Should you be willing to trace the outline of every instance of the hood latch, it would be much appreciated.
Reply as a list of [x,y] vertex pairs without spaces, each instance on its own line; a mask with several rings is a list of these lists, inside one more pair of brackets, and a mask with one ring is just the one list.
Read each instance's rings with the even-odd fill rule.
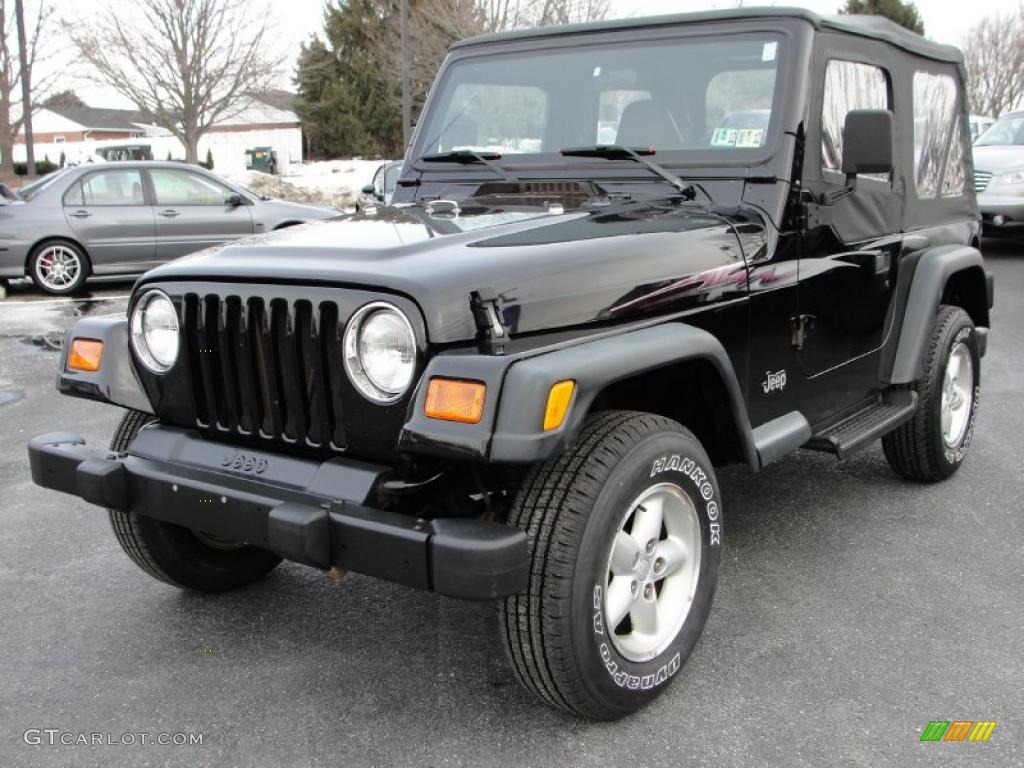
[[501,301],[498,295],[490,287],[471,292],[470,301],[476,326],[482,338],[493,353],[500,354],[504,353],[504,343],[509,339],[509,329],[502,323]]

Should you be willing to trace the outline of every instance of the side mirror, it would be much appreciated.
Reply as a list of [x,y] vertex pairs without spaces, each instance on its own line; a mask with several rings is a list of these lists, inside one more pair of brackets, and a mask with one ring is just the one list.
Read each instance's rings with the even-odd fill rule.
[[848,113],[844,124],[842,170],[848,177],[860,174],[875,174],[888,173],[893,170],[893,114],[887,110],[853,110]]
[[361,188],[361,193],[365,195],[373,195],[375,192],[375,188],[371,183]]
[[842,170],[846,178],[844,187],[837,191],[821,193],[818,204],[829,206],[853,194],[856,190],[858,174],[887,174],[893,171],[893,116],[890,110],[852,110],[846,114],[843,133],[843,147]]
[[233,194],[228,197],[225,201],[226,205],[233,207],[237,207],[245,205],[246,203],[245,199],[239,194]]

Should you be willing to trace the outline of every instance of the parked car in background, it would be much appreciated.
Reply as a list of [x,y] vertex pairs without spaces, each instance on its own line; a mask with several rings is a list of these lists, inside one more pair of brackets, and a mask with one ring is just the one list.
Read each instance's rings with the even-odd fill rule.
[[144,144],[125,144],[123,145],[113,145],[96,148],[95,154],[104,160],[113,162],[134,161],[146,161],[154,159],[151,146]]
[[982,215],[985,234],[990,235],[1013,230],[1020,233],[1024,224],[1024,111],[1007,115],[999,119],[974,142],[973,152],[975,172],[974,181],[979,209]]
[[395,191],[403,162],[399,161],[391,161],[381,164],[376,170],[371,183],[362,188],[356,203],[357,212],[366,208],[389,204]]
[[120,162],[85,164],[53,173],[19,191],[17,200],[0,200],[0,280],[28,276],[47,293],[66,295],[80,290],[89,275],[134,275],[188,253],[243,237],[310,221],[336,217],[335,209],[276,200],[248,191],[198,167],[169,162]]
[[973,142],[976,139],[997,121],[996,119],[988,116],[970,115],[969,120],[970,137]]

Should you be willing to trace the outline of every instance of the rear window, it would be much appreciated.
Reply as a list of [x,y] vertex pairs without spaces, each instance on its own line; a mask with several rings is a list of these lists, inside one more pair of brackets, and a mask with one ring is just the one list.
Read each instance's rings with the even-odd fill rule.
[[63,200],[65,206],[118,206],[145,205],[141,172],[137,170],[108,170],[92,173],[77,182],[65,193]]
[[914,117],[914,166],[915,184],[918,197],[924,199],[966,195],[968,178],[960,107],[957,84],[952,76],[919,71],[914,74],[913,87]]

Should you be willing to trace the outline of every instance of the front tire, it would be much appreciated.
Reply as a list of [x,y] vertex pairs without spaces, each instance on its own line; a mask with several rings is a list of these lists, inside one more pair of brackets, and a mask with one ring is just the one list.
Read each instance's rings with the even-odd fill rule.
[[610,720],[632,713],[663,693],[694,648],[710,611],[721,554],[721,502],[711,464],[696,437],[674,421],[648,414],[610,410],[590,417],[573,451],[533,468],[526,479],[509,518],[527,532],[532,562],[527,592],[507,598],[499,611],[503,641],[515,675],[526,688],[550,704],[589,719]]
[[980,390],[980,358],[973,322],[963,309],[953,306],[942,306],[937,316],[925,363],[924,377],[913,385],[918,394],[918,406],[913,418],[883,438],[883,450],[892,469],[903,477],[925,482],[935,482],[953,475],[963,463],[973,436]]
[[[207,534],[137,514],[110,509],[108,515],[117,541],[131,560],[151,577],[181,589],[202,592],[222,592],[258,581],[280,563],[281,558],[269,551],[243,543],[221,541]],[[121,453],[126,451],[139,430],[153,419],[151,415],[129,409],[123,418],[111,442],[111,450]]]

